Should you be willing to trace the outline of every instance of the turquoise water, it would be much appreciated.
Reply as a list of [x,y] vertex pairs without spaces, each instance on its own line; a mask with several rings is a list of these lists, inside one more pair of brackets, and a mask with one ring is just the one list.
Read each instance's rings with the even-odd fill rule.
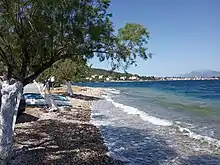
[[220,119],[220,81],[159,81],[155,82],[121,82],[99,83],[84,83],[80,85],[83,85],[95,87],[99,87],[114,88],[120,90],[121,94],[119,97],[115,97],[116,101],[127,103],[126,100],[129,100],[129,105],[134,105],[140,107],[144,110],[145,107],[156,107],[162,109],[166,109],[167,111],[171,111],[180,113],[184,116],[188,114],[189,115],[199,116],[203,117],[208,115],[209,119]]
[[148,82],[104,83],[87,83],[82,85],[97,87],[106,87],[105,99],[94,103],[93,108],[93,120],[100,128],[113,156],[120,158],[129,164],[216,164],[220,164],[220,111],[220,81],[162,81],[158,82]]
[[155,89],[157,90],[175,94],[180,95],[184,95],[184,96],[197,98],[211,100],[219,100],[220,98],[220,80],[207,80],[189,81],[185,80],[187,81],[162,81],[142,82],[110,82],[90,83],[78,83],[78,85],[88,86],[95,87],[101,87],[122,88],[124,87],[129,88],[146,88]]

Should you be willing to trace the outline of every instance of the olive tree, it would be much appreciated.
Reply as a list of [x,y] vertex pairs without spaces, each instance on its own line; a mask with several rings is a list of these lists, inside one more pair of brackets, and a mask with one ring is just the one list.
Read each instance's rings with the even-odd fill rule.
[[67,95],[71,97],[74,95],[72,89],[71,84],[72,86],[72,82],[80,80],[83,78],[84,78],[89,75],[91,68],[87,65],[86,60],[82,59],[61,59],[55,63],[49,68],[42,73],[39,77],[38,80],[42,82],[43,81],[47,79],[51,76],[55,76],[55,79],[56,83],[65,83],[67,87],[67,92],[66,90]]
[[110,60],[113,69],[122,66],[126,69],[129,65],[135,64],[135,58],[140,57],[145,60],[150,56],[146,52],[146,44],[149,37],[149,34],[146,28],[137,24],[126,24],[124,28],[120,29],[117,35],[115,35],[111,20],[111,15],[106,11],[110,5],[110,0],[21,0],[0,0],[0,63],[4,65],[5,74],[0,87],[1,91],[0,130],[0,164],[6,164],[11,157],[13,140],[13,131],[17,113],[18,106],[20,101],[24,86],[36,79],[42,72],[50,67],[57,61],[70,58],[73,59],[79,57],[83,59],[89,59],[97,56],[101,61]]

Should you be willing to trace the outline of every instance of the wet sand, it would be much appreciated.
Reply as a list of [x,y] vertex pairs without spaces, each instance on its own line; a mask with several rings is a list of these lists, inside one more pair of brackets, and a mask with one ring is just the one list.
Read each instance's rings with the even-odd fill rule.
[[[25,112],[18,118],[15,130],[13,153],[14,153],[13,157],[9,164],[14,165],[34,165],[55,164],[66,165],[64,164],[85,165],[123,164],[122,162],[114,160],[107,155],[108,150],[104,143],[103,139],[97,127],[96,127],[90,123],[91,111],[90,107],[92,102],[99,99],[103,91],[102,89],[94,88],[74,87],[74,98],[69,98],[74,107],[72,108],[62,109],[56,112],[46,112],[45,110],[38,108],[27,108]],[[52,91],[55,93],[63,93],[64,89],[60,88],[59,90]]]

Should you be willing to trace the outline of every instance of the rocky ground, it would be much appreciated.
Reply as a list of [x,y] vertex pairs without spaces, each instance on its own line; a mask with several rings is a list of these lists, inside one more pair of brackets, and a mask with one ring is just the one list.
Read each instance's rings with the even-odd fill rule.
[[[99,100],[103,89],[91,88],[84,88],[74,87],[74,98],[69,98],[73,105],[73,108],[62,109],[56,112],[46,112],[45,109],[35,108],[27,108],[24,114],[23,114],[18,118],[15,130],[14,142],[14,146],[13,150],[14,154],[12,159],[9,164],[12,165],[36,165],[57,164],[63,165],[67,164],[82,165],[94,165],[117,164],[122,164],[122,163],[111,158],[106,154],[108,150],[106,147],[99,131],[94,125],[90,124],[91,109],[90,108],[92,101]],[[55,93],[63,93],[63,89],[53,91]]]

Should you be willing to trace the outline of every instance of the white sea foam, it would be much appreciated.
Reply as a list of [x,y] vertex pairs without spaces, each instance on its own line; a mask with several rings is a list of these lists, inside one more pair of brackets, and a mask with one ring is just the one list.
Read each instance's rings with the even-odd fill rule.
[[116,152],[119,152],[125,150],[125,148],[124,147],[120,147],[113,150]]
[[206,142],[211,145],[213,145],[217,147],[220,147],[220,141],[217,139],[207,136],[198,134],[194,132],[187,128],[182,127],[178,125],[174,125],[177,127],[178,131],[179,131],[185,135],[193,139],[203,141],[201,142]]
[[181,122],[177,121],[176,120],[174,124],[172,121],[170,121],[152,116],[136,108],[119,103],[115,102],[110,96],[106,95],[104,97],[107,101],[111,102],[114,106],[121,109],[125,112],[131,115],[139,115],[142,119],[151,123],[155,125],[166,126],[173,126],[179,131],[190,138],[197,140],[204,141],[202,142],[207,142],[208,144],[213,145],[217,147],[220,147],[220,140],[207,136],[201,135],[196,133],[192,131],[188,128],[181,127]]
[[100,121],[99,119],[99,121],[92,119],[92,121],[90,121],[91,124],[96,126],[97,127],[105,126],[110,125],[111,125],[111,122],[104,121]]
[[125,112],[131,115],[139,115],[142,119],[151,123],[155,125],[166,126],[171,126],[173,123],[170,121],[163,119],[158,118],[147,114],[147,113],[144,112],[139,110],[139,109],[129,106],[119,103],[118,103],[113,100],[108,95],[104,95],[106,96],[103,96],[106,100],[110,102],[116,107],[121,109]]
[[[94,112],[97,110],[94,109],[94,105],[92,106],[91,107],[92,111],[91,118],[92,120],[89,122],[99,128],[101,130],[101,134],[103,130],[102,126],[112,125],[111,121],[105,120],[100,120],[100,118],[97,118],[94,116],[102,114],[98,112]],[[127,159],[116,154],[115,155],[116,150],[115,152],[113,148],[114,146],[115,148],[116,142],[117,141],[109,142],[106,138],[102,133],[102,136],[104,140],[104,144],[108,147],[109,151],[107,153],[108,156],[112,157],[116,160],[119,160],[123,162],[127,162]],[[104,95],[103,97],[107,99],[109,98],[108,96]],[[123,148],[119,148],[122,150],[123,150]]]
[[120,90],[119,90],[112,88],[107,88],[106,91],[113,94],[120,94]]
[[110,122],[101,120],[99,118],[97,121],[96,117],[102,114],[98,112],[94,112],[93,108],[92,107],[92,106],[89,107],[92,109],[91,118],[92,120],[90,122],[91,124],[97,126],[97,127],[109,125],[112,124]]
[[[116,102],[108,95],[104,95],[105,100],[110,102],[116,107],[121,109],[125,112],[131,115],[139,115],[142,119],[151,123],[155,125],[164,126],[171,126],[175,128],[184,135],[187,136],[192,139],[202,141],[200,142],[205,142],[210,145],[220,148],[220,140],[215,138],[204,135],[199,134],[194,132],[188,128],[181,126],[183,124],[179,121],[176,121],[174,122],[163,119],[153,116],[150,115],[134,107],[129,106]],[[193,125],[189,124],[187,125],[191,126]]]

